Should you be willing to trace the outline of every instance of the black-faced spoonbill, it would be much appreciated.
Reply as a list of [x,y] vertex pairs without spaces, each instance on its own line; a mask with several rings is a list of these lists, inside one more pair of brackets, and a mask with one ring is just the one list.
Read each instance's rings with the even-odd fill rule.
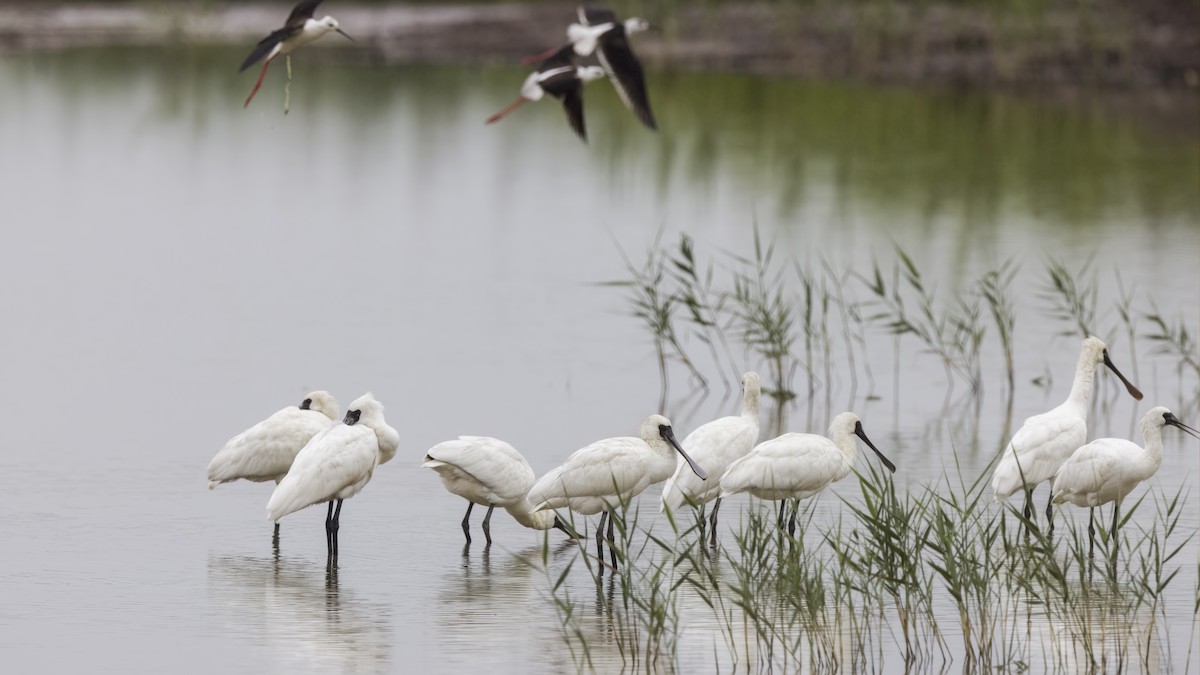
[[[568,42],[577,56],[588,56],[595,52],[603,68],[626,107],[647,127],[653,131],[657,128],[646,91],[644,71],[629,42],[629,35],[649,29],[649,23],[643,19],[635,17],[620,21],[614,12],[608,9],[590,5],[580,5],[578,9],[579,22],[568,25]],[[551,50],[545,53],[526,58],[524,64],[535,63],[554,54],[557,50]]]
[[[710,475],[716,477],[723,475],[730,465],[750,452],[758,441],[759,427],[760,378],[755,371],[744,373],[742,381],[743,403],[741,415],[723,417],[700,426],[685,437],[683,443],[693,459]],[[709,519],[711,527],[711,545],[716,546],[716,533],[717,515],[721,502],[719,480],[699,480],[687,464],[680,459],[673,475],[667,480],[662,493],[662,507],[676,513],[684,504],[702,505],[716,499]],[[704,524],[702,519],[700,523],[702,538]]]
[[1123,500],[1138,484],[1154,475],[1161,464],[1163,447],[1161,432],[1165,425],[1174,426],[1199,439],[1200,432],[1182,423],[1169,409],[1160,406],[1152,409],[1139,420],[1145,447],[1125,439],[1109,438],[1097,439],[1080,447],[1062,463],[1052,484],[1052,503],[1059,504],[1069,502],[1077,506],[1089,508],[1090,554],[1094,546],[1094,508],[1110,502],[1114,502],[1112,527],[1109,537],[1116,537],[1119,509]]
[[[1066,401],[1050,411],[1026,419],[1005,448],[993,474],[992,485],[996,502],[1005,501],[1013,494],[1023,490],[1025,494],[1024,516],[1028,520],[1032,519],[1031,499],[1034,488],[1043,481],[1052,480],[1065,460],[1087,440],[1088,401],[1093,385],[1096,365],[1104,364],[1122,381],[1130,395],[1137,400],[1142,400],[1142,393],[1119,372],[1109,357],[1105,343],[1092,335],[1083,341],[1071,390]],[[1049,532],[1053,532],[1052,499],[1048,499],[1046,510]]]
[[[895,473],[895,465],[867,438],[859,417],[851,412],[844,412],[834,418],[828,430],[828,437],[804,433],[787,433],[759,444],[746,456],[734,462],[720,479],[721,498],[744,491],[764,500],[796,500],[788,524],[789,535],[794,535],[799,501],[816,495],[831,484],[844,478],[851,472],[857,456],[856,436],[872,449],[889,471]],[[781,522],[785,504],[780,511]]]
[[[315,391],[308,394],[299,405],[286,407],[229,440],[214,456],[207,469],[210,491],[220,484],[241,479],[256,482],[274,481],[278,484],[290,469],[296,456],[312,437],[335,423],[339,417],[339,407],[335,398],[327,391]],[[274,533],[277,544],[280,525],[276,523]]]
[[[315,41],[329,32],[335,31],[352,40],[348,34],[341,30],[336,19],[328,15],[319,20],[314,18],[313,13],[322,0],[302,0],[292,10],[282,28],[274,31],[260,41],[240,66],[239,74],[264,57],[265,61],[257,81],[244,104],[246,108],[261,86],[263,79],[272,60],[279,55],[284,55],[286,60],[289,86],[292,76],[290,53],[302,45]],[[285,95],[285,115],[288,107]]]
[[330,563],[336,563],[338,554],[338,531],[342,502],[358,493],[370,480],[376,467],[392,459],[399,444],[398,432],[385,423],[383,406],[369,392],[351,403],[342,424],[335,424],[315,436],[297,455],[291,469],[272,494],[267,506],[269,519],[278,522],[282,517],[317,503],[328,502],[329,506],[326,523],[328,558]]
[[535,483],[535,474],[530,464],[513,446],[499,439],[476,436],[461,436],[456,440],[446,441],[438,444],[428,450],[422,467],[431,469],[438,473],[448,491],[469,501],[469,505],[462,522],[462,528],[468,544],[472,541],[469,531],[469,517],[475,504],[486,505],[488,509],[483,521],[483,529],[487,543],[491,545],[490,520],[495,506],[503,507],[523,526],[537,530],[559,529],[572,534],[552,511],[534,511],[526,496]]
[[587,141],[582,92],[584,84],[603,77],[605,72],[598,66],[579,67],[575,63],[572,48],[568,45],[559,49],[541,63],[536,71],[528,76],[522,86],[519,98],[486,120],[487,125],[495,123],[528,102],[540,100],[547,94],[561,101],[570,126],[582,140]]
[[535,510],[566,508],[586,516],[603,512],[597,531],[597,546],[599,561],[603,564],[603,525],[608,517],[608,536],[613,569],[617,564],[616,553],[613,549],[613,520],[620,508],[651,485],[665,481],[672,473],[676,464],[676,451],[702,480],[708,476],[677,442],[669,420],[658,414],[649,416],[641,425],[638,437],[617,437],[597,441],[573,453],[564,464],[550,471],[537,481],[527,496]]

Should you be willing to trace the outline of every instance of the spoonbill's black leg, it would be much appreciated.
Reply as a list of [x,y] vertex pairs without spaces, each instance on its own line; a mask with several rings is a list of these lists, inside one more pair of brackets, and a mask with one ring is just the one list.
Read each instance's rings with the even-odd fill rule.
[[492,539],[490,535],[490,519],[494,509],[494,505],[490,505],[483,521],[483,530],[485,534],[486,543],[489,545],[492,543]]
[[603,511],[598,525],[596,534],[597,556],[599,562],[598,573],[602,575],[603,573],[603,550],[604,526],[608,516],[608,511]]
[[328,503],[328,509],[325,527],[326,527],[327,543],[327,557],[332,559],[334,547],[333,533],[333,522],[334,500],[330,500]]
[[468,544],[471,542],[471,537],[469,533],[469,518],[475,502],[469,502],[468,508],[461,523],[466,540]]
[[714,548],[717,546],[717,517],[720,505],[721,505],[721,498],[718,497],[715,502],[712,512],[709,518],[711,530],[711,535],[710,546]]
[[340,527],[340,511],[342,507],[343,500],[339,498],[333,515],[331,532],[332,544],[332,560],[336,563],[338,556],[339,548],[338,535],[338,531]]
[[609,514],[607,537],[609,547],[609,551],[614,573],[617,568],[617,556],[615,551],[614,524],[616,518],[615,514]]

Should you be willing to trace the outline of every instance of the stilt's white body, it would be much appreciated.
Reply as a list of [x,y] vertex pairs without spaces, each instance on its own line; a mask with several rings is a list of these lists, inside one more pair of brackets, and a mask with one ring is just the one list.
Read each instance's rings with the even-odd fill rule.
[[1053,502],[1057,504],[1068,502],[1081,507],[1095,507],[1115,501],[1119,503],[1141,482],[1153,476],[1161,465],[1163,446],[1161,431],[1166,424],[1164,414],[1170,412],[1166,407],[1156,407],[1144,415],[1140,422],[1145,448],[1125,439],[1101,438],[1082,446],[1063,462],[1052,485]]
[[289,514],[315,504],[349,498],[357,494],[369,482],[377,465],[385,463],[394,457],[399,441],[398,433],[384,421],[382,405],[369,393],[352,402],[348,408],[350,413],[359,412],[359,419],[353,425],[337,424],[316,435],[297,455],[291,469],[274,491],[267,506],[269,520],[276,521]]
[[1070,393],[1065,403],[1045,413],[1029,417],[1016,432],[1007,446],[994,471],[992,485],[996,501],[1004,501],[1014,493],[1022,492],[1026,486],[1031,490],[1042,482],[1053,479],[1060,467],[1087,439],[1088,402],[1093,386],[1096,366],[1103,363],[1105,344],[1096,337],[1088,337],[1083,343]]
[[828,431],[829,437],[804,433],[787,433],[759,444],[745,457],[733,463],[720,479],[721,497],[746,492],[766,500],[805,499],[817,494],[829,485],[846,477],[852,470],[857,454],[857,446],[854,432],[859,419],[854,413],[844,412],[833,419]]
[[619,437],[600,440],[573,453],[564,464],[550,471],[535,483],[528,497],[535,510],[567,508],[583,515],[593,515],[602,511],[616,509],[649,487],[670,477],[675,467],[676,451],[660,436],[659,427],[671,425],[662,415],[652,415],[641,424],[639,438]]
[[521,524],[532,529],[545,530],[554,526],[554,514],[550,511],[535,512],[526,497],[535,482],[535,475],[531,466],[517,450],[504,441],[489,437],[461,436],[457,439],[437,444],[426,453],[426,461],[421,465],[437,472],[447,490],[476,504],[503,507]]
[[280,42],[275,47],[266,57],[268,61],[280,55],[286,55],[303,45],[310,43],[339,28],[337,20],[330,16],[326,16],[319,20],[312,18],[306,20],[302,30],[295,35]]
[[[758,439],[759,429],[759,406],[761,390],[759,376],[752,371],[743,376],[743,408],[740,416],[728,416],[703,424],[688,435],[682,443],[694,460],[712,477],[722,476],[732,463],[750,453]],[[663,487],[662,505],[673,512],[687,504],[704,504],[718,497],[721,489],[719,480],[700,480],[682,458],[678,458],[675,471]]]
[[278,483],[288,472],[301,449],[316,435],[339,420],[339,407],[335,398],[326,391],[316,391],[307,395],[308,410],[297,406],[286,407],[229,440],[214,456],[207,469],[210,490],[223,483],[241,479],[257,482],[274,481]]

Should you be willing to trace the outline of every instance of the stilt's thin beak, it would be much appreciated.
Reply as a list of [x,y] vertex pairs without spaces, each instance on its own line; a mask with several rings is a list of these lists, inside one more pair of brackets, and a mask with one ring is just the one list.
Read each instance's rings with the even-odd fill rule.
[[860,438],[874,451],[885,466],[893,473],[895,473],[896,469],[895,465],[881,453],[881,452],[866,436],[860,420],[860,422],[856,422],[854,433]]
[[342,35],[346,38],[351,41],[355,40],[345,32],[339,28],[336,29],[336,33],[337,32]]
[[1114,365],[1108,355],[1107,348],[1103,353],[1103,363],[1122,381],[1130,395],[1137,400],[1142,400],[1143,396],[1142,392],[1125,377]]
[[668,426],[659,426],[660,434],[685,460],[696,475],[703,480],[707,480],[708,476],[704,469],[697,464],[684,450],[676,440],[672,428]]

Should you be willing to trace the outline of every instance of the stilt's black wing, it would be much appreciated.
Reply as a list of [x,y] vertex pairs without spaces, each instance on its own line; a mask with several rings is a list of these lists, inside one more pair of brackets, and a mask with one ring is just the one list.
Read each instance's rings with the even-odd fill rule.
[[307,20],[313,17],[313,13],[322,0],[303,0],[292,9],[283,28],[276,30],[258,42],[255,48],[240,66],[239,72],[243,71],[266,56],[276,45],[301,31]]
[[537,70],[539,72],[544,72],[563,67],[573,67],[575,64],[575,55],[573,46],[570,42],[560,47],[556,52],[539,63]]
[[644,125],[653,130],[657,128],[647,95],[643,68],[631,49],[623,24],[618,23],[613,28],[602,35],[599,40],[598,58],[624,103],[638,118]]
[[578,8],[577,12],[580,23],[584,25],[593,26],[609,22],[616,24],[618,21],[615,13],[609,9],[593,5],[581,4]]
[[301,0],[292,10],[285,25],[290,27],[297,23],[303,25],[306,20],[313,17],[316,8],[323,0]]
[[559,66],[563,72],[553,74],[539,83],[543,90],[551,96],[562,101],[569,125],[586,143],[587,137],[584,116],[582,95],[583,81],[578,77],[577,72],[573,66],[568,70]]
[[584,142],[588,141],[585,123],[582,92],[583,92],[583,82],[576,77],[576,85],[565,93],[562,98],[563,106],[570,126]]

